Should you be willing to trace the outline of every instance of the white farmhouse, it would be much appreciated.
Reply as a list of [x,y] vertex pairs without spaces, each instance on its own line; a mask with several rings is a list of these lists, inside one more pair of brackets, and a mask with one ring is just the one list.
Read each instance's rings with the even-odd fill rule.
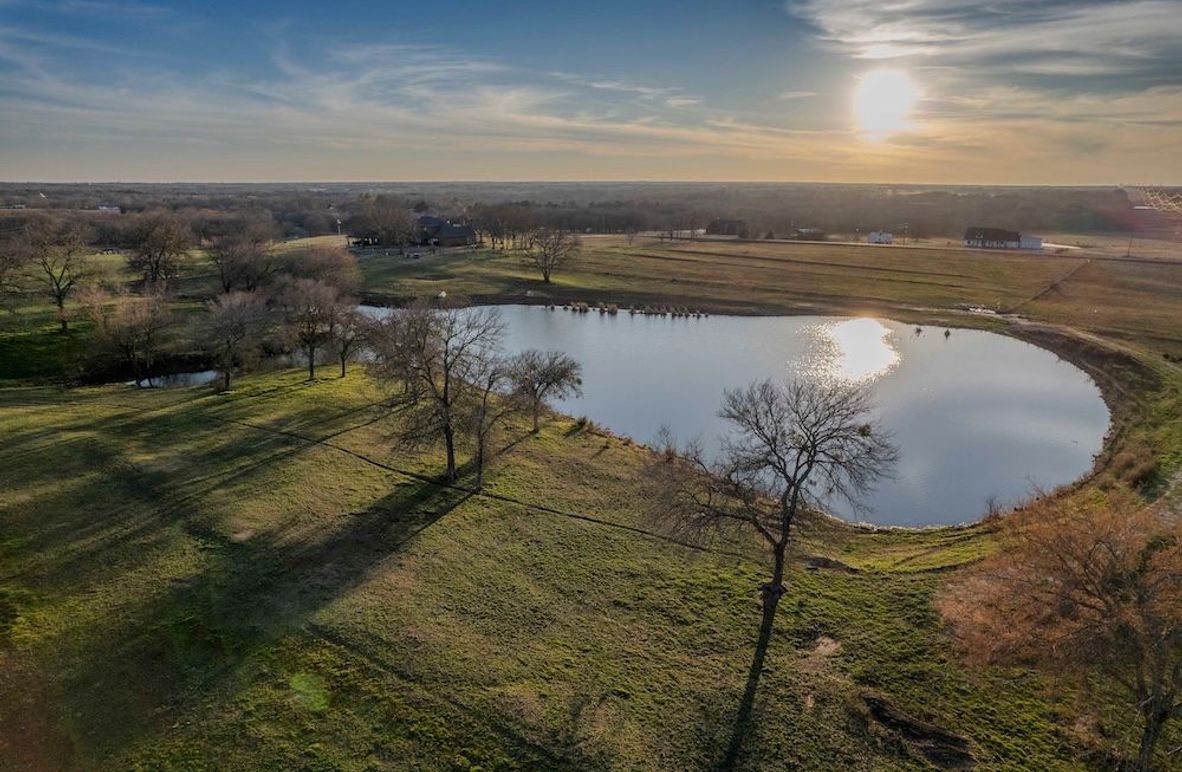
[[867,237],[867,243],[874,244],[893,244],[893,233],[882,231],[871,231]]

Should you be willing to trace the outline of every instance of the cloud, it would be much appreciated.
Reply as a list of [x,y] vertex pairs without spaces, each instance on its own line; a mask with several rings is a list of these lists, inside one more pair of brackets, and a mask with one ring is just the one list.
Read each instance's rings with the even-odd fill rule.
[[822,41],[859,59],[875,60],[913,57],[919,60],[980,70],[1010,70],[1045,75],[1070,75],[1123,74],[1127,78],[1135,73],[1151,79],[1176,78],[1182,66],[1182,14],[1175,0],[1051,0],[995,0],[985,3],[974,0],[899,0],[893,3],[876,0],[792,0],[786,5],[788,11],[813,25]]
[[[1129,49],[1096,60],[1067,47],[1050,58],[1039,45],[1028,58],[969,18],[980,13],[961,0],[951,0],[943,13],[933,0],[895,0],[889,12],[870,2],[812,0],[809,17],[820,44],[846,52],[851,68],[876,66],[859,57],[875,46],[903,44],[924,49],[889,65],[914,70],[924,90],[913,132],[870,145],[861,142],[843,114],[812,90],[785,91],[778,96],[794,109],[765,99],[747,107],[731,92],[725,112],[708,99],[672,86],[519,66],[508,56],[480,56],[454,46],[367,42],[294,32],[292,25],[273,24],[261,38],[265,65],[211,70],[174,60],[164,47],[121,56],[102,39],[60,34],[49,27],[32,30],[0,27],[0,168],[6,176],[45,177],[51,167],[74,177],[337,179],[431,177],[682,177],[1007,182],[1090,181],[1182,173],[1182,86],[1176,83],[1108,83],[1103,91],[1064,87],[1088,72],[1087,85],[1129,70],[1144,80],[1169,52],[1158,45],[1135,57]],[[1033,25],[1069,12],[1059,5],[1036,14],[1013,6]],[[867,23],[846,29],[839,10],[865,7]],[[973,56],[952,41],[971,39]],[[1087,163],[1080,163],[1080,148],[1091,148]]]
[[101,78],[80,81],[76,68],[56,66],[52,48],[74,44],[42,37],[15,39],[6,60],[16,71],[0,94],[0,113],[20,119],[0,122],[0,142],[14,147],[33,140],[106,143],[144,140],[231,147],[272,145],[371,153],[446,152],[562,152],[587,156],[676,157],[713,154],[753,158],[802,158],[817,153],[820,136],[757,123],[722,121],[697,98],[670,88],[625,83],[563,73],[540,74],[442,46],[352,43],[339,40],[288,39],[278,30],[271,55],[275,76],[266,79],[225,72],[195,77],[158,68],[103,72]]
[[1138,168],[1181,173],[1182,131],[1182,13],[1176,0],[904,0],[790,0],[787,11],[809,23],[814,39],[823,47],[846,54],[858,68],[886,67],[907,69],[922,86],[925,95],[915,109],[915,130],[868,151],[904,165],[956,160],[960,174],[991,176],[990,165],[1041,170],[1068,169],[1072,164],[1097,176],[1103,172],[1118,180]]
[[168,7],[136,2],[117,0],[6,0],[0,4],[12,7],[21,7],[48,13],[65,14],[83,14],[91,16],[124,19],[160,19],[174,16],[174,10]]

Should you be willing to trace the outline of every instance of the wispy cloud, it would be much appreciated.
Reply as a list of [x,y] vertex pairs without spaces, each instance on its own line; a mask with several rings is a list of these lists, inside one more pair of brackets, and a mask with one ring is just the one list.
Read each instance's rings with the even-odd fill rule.
[[1170,168],[1182,173],[1175,158],[1182,157],[1182,10],[1176,0],[896,0],[789,0],[786,10],[809,23],[820,46],[846,54],[858,68],[892,67],[910,70],[923,87],[924,97],[916,108],[917,129],[869,151],[903,165],[956,158],[960,172],[988,176],[990,164],[1043,170],[1077,168],[1119,180],[1135,169]]
[[[1119,179],[1160,169],[1182,169],[1182,84],[1168,66],[1174,59],[1172,16],[1145,34],[1145,18],[1160,0],[1136,0],[1123,4],[1135,21],[1113,19],[1112,2],[1052,3],[1029,8],[1015,0],[994,0],[984,11],[966,0],[900,0],[886,4],[864,0],[805,0],[789,7],[808,21],[818,44],[845,53],[851,71],[884,65],[873,57],[890,53],[890,66],[914,70],[924,90],[913,131],[870,146],[859,141],[831,78],[792,83],[804,89],[778,92],[776,87],[733,89],[722,98],[658,82],[522,66],[507,53],[481,56],[457,45],[366,42],[297,32],[292,25],[272,24],[258,40],[263,50],[253,65],[195,66],[164,46],[123,54],[105,39],[41,24],[34,29],[0,25],[0,172],[37,177],[48,164],[87,163],[91,176],[190,176],[205,163],[211,176],[300,179],[319,177],[349,178],[582,176],[655,177],[1022,181]],[[1086,53],[1092,44],[1106,47],[1101,57]]]
[[269,80],[224,74],[190,78],[160,70],[82,82],[42,53],[48,47],[73,43],[39,38],[32,54],[16,40],[8,60],[23,77],[8,78],[9,88],[0,92],[0,110],[21,120],[0,125],[0,138],[25,131],[66,139],[140,136],[229,147],[242,142],[360,151],[549,151],[594,156],[679,156],[713,154],[726,156],[792,158],[814,154],[820,139],[812,133],[720,118],[697,97],[669,88],[619,82],[566,73],[536,74],[496,60],[468,55],[442,46],[356,44],[343,41],[276,39],[271,56],[277,75]]
[[1148,78],[1177,77],[1182,59],[1182,13],[1176,0],[995,0],[985,3],[974,0],[902,0],[894,3],[875,0],[789,0],[786,9],[814,25],[823,41],[860,59],[876,60],[915,57],[939,63],[982,70],[998,69],[1052,75],[1141,74]]
[[82,14],[100,17],[131,19],[160,19],[174,16],[176,11],[166,6],[119,0],[4,0],[0,6],[25,8],[48,13],[67,14]]

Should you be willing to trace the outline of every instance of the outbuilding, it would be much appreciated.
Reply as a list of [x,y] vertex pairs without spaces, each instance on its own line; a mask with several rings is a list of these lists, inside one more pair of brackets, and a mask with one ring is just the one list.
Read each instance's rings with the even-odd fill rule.
[[1021,245],[1021,235],[1017,232],[998,228],[973,226],[966,230],[964,238],[965,247],[995,249],[1018,249]]

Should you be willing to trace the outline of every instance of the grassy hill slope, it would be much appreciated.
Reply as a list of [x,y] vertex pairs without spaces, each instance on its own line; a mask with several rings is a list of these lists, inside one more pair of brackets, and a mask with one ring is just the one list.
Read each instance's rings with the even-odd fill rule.
[[[592,768],[681,769],[711,765],[729,736],[758,624],[757,588],[766,575],[754,545],[694,549],[660,538],[640,516],[642,448],[559,418],[534,438],[511,426],[485,495],[433,483],[440,459],[397,449],[377,388],[360,373],[305,384],[297,372],[245,379],[229,397],[196,390],[141,392],[115,387],[60,391],[41,386],[0,390],[4,492],[0,511],[0,766],[10,768]],[[931,604],[941,569],[989,549],[986,528],[872,534],[820,521],[806,527],[757,701],[757,727],[744,764],[781,768],[909,769],[976,759],[982,769],[1080,768],[1094,748],[1125,741],[1135,729],[1097,694],[1080,703],[1022,671],[967,672],[952,653]]]

